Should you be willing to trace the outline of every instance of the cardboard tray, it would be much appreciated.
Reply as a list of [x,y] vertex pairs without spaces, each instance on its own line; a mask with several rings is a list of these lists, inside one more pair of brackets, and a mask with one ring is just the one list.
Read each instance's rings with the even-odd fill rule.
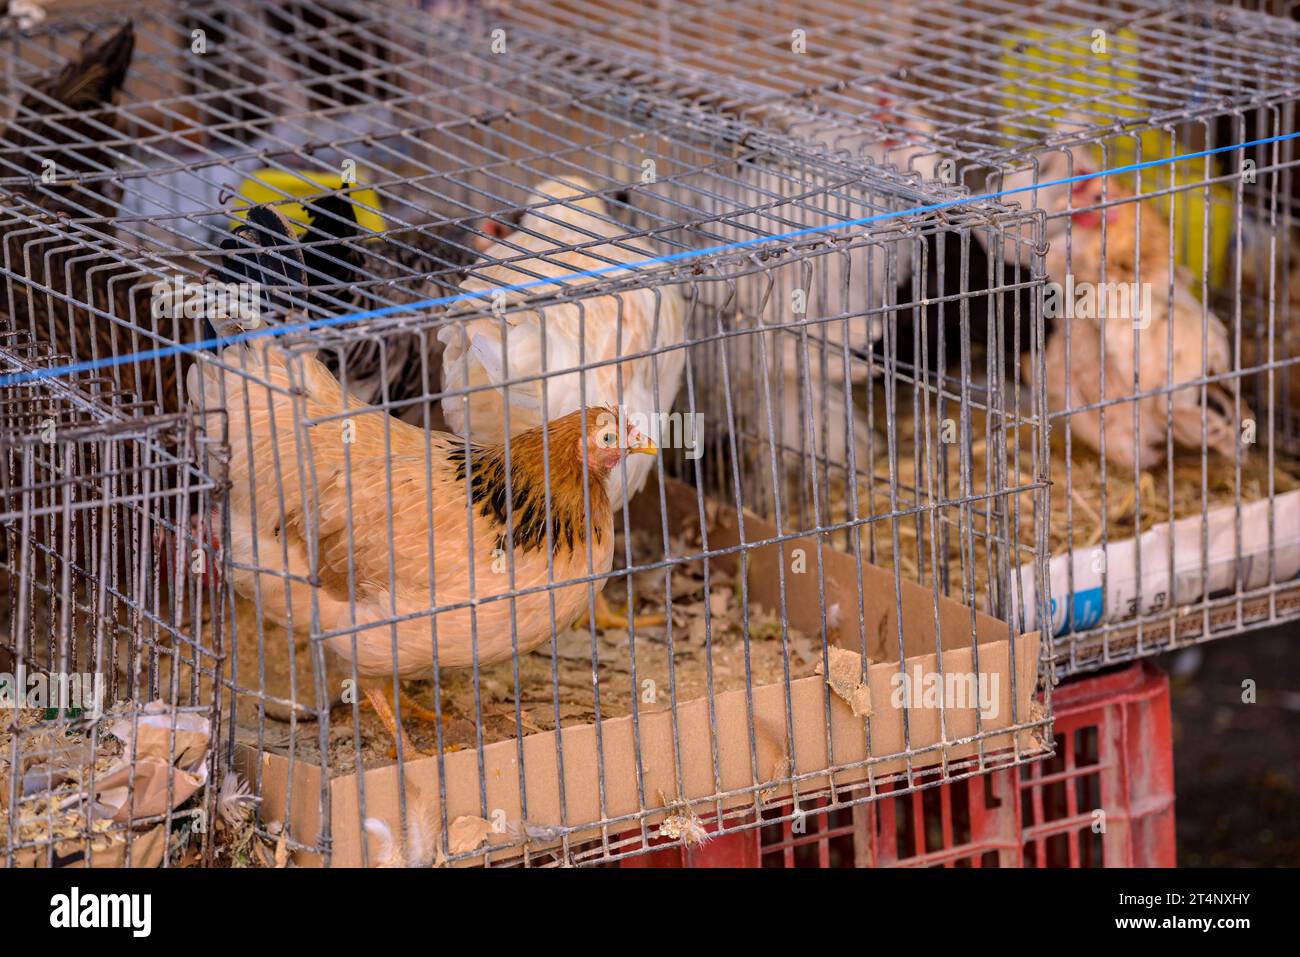
[[[863,610],[872,714],[858,718],[820,675],[798,679],[785,682],[752,687],[715,695],[713,715],[705,698],[679,703],[676,710],[639,714],[639,756],[631,716],[563,728],[551,731],[486,745],[480,752],[486,794],[480,794],[479,750],[445,753],[446,820],[493,830],[467,863],[522,857],[518,834],[525,819],[533,835],[567,825],[570,844],[602,836],[601,820],[620,819],[607,827],[609,835],[638,830],[642,816],[652,825],[689,804],[693,813],[708,814],[761,801],[790,799],[792,773],[800,796],[827,789],[833,781],[839,787],[906,771],[909,752],[914,770],[982,755],[1002,762],[1044,752],[1046,713],[1036,697],[1041,671],[1039,634],[1012,636],[1007,624],[864,562],[859,577],[853,556],[823,544],[820,558],[826,605],[834,627],[826,629],[829,645],[860,651],[859,601]],[[816,539],[808,537],[748,549],[749,600],[779,610],[783,548],[787,622],[810,637],[823,635]],[[252,762],[261,761],[263,822],[280,822],[299,843],[316,844],[321,840],[323,793],[319,766],[242,746],[241,763],[254,778]],[[898,706],[900,610],[906,674],[979,673],[996,684],[996,709],[980,720],[978,707]],[[355,772],[328,781],[331,866],[361,866],[363,830]],[[408,822],[419,818],[441,835],[439,758],[430,757],[404,762]],[[364,770],[365,817],[384,821],[393,835],[402,835],[397,766]],[[741,545],[736,510],[709,504],[708,549],[721,550]],[[699,526],[696,489],[672,481],[664,488],[672,527]],[[746,512],[743,540],[756,543],[777,537],[772,523]],[[631,507],[658,526],[659,494],[653,483]],[[298,851],[295,864],[325,864],[322,855]],[[546,836],[529,842],[528,851],[542,851],[558,842]],[[737,568],[735,552],[714,559],[720,567]],[[563,814],[557,751],[563,752]],[[520,778],[525,781],[526,816],[521,801]],[[452,835],[452,854],[464,849]]]

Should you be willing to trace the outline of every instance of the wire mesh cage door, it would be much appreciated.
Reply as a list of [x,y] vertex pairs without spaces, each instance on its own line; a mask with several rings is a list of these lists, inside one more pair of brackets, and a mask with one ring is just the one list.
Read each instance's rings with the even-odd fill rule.
[[[297,648],[308,674],[290,711],[236,671],[241,701],[289,723],[289,767],[273,762],[262,782],[266,813],[288,805],[289,788],[328,786],[335,853],[410,863],[414,846],[393,840],[402,814],[420,846],[472,860],[479,841],[457,847],[459,828],[506,816],[492,851],[505,860],[558,842],[569,861],[605,859],[635,850],[590,836],[597,827],[627,839],[628,825],[640,825],[646,846],[667,827],[694,836],[700,816],[735,822],[736,803],[782,785],[782,751],[805,767],[839,768],[846,783],[861,778],[863,760],[838,724],[819,743],[806,727],[823,709],[861,708],[827,697],[817,672],[839,636],[871,641],[871,658],[845,652],[862,667],[864,661],[913,658],[930,648],[987,657],[975,680],[993,673],[1011,682],[1004,714],[993,708],[988,725],[960,704],[941,752],[953,776],[1035,753],[1032,741],[1009,739],[1003,729],[1042,723],[1032,697],[1041,668],[1031,643],[1018,642],[1007,627],[944,600],[929,577],[890,599],[852,587],[852,581],[892,582],[890,574],[829,546],[831,524],[771,523],[734,501],[735,471],[724,469],[712,480],[707,461],[684,448],[686,484],[664,475],[614,518],[612,570],[562,564],[557,550],[541,583],[522,578],[538,555],[477,539],[467,543],[471,553],[490,550],[472,581],[436,579],[440,564],[463,568],[465,504],[453,501],[455,524],[437,518],[452,476],[492,475],[495,451],[479,447],[469,454],[377,410],[328,411],[318,406],[285,416],[287,429],[311,451],[295,455],[284,438],[276,439],[288,469],[258,487],[272,499],[265,527],[302,520],[276,502],[277,489],[292,504],[307,486],[321,513],[307,519],[310,568],[276,568],[277,555],[264,554],[260,591],[237,585],[235,631],[251,620],[261,654],[234,653],[257,669],[274,646]],[[401,676],[434,677],[395,710],[413,722],[423,708],[439,717],[431,727],[398,732],[396,767],[355,696],[331,716],[337,688],[360,685],[387,664],[392,630]],[[410,560],[410,528],[419,527],[418,554],[433,550],[434,593],[413,604],[363,608],[367,539],[390,543],[393,562]],[[578,598],[585,607],[608,581],[610,601],[626,602],[631,630],[604,622],[572,631],[572,585],[591,577],[594,589]],[[882,751],[926,766],[938,756],[912,752],[930,740],[933,703],[916,702],[911,743],[879,733]],[[331,608],[321,589],[299,591],[294,608],[274,610],[268,598],[287,581],[342,575],[335,583],[349,599]],[[380,438],[415,470],[374,468],[364,445]],[[722,794],[708,801],[686,799],[711,757]],[[735,765],[746,743],[762,756],[749,785],[737,782]],[[311,622],[306,643],[275,633],[299,615]],[[543,611],[539,633],[537,598],[550,594],[569,611]],[[523,459],[536,437],[525,432],[506,446]],[[895,623],[909,618],[906,651],[898,629],[884,632],[892,608]],[[799,779],[815,792],[824,775],[803,770]],[[788,558],[794,563],[788,588],[775,584]],[[358,827],[377,839],[363,849],[353,843]],[[421,645],[428,648],[429,666],[409,665]],[[662,790],[680,773],[681,798]],[[324,664],[315,656],[327,643],[335,654]],[[358,754],[371,771],[351,776]],[[420,512],[434,516],[433,532],[420,525]],[[357,569],[344,573],[336,563],[342,555]],[[394,792],[392,771],[409,782]],[[529,501],[506,496],[524,514]],[[354,427],[358,449],[343,438]],[[659,611],[661,622],[637,625]],[[792,737],[782,745],[781,720]]]
[[[1012,588],[1011,571],[1032,563],[1041,516],[1046,441],[1035,320],[1037,280],[1032,277],[1035,225],[1029,217],[1011,217],[1012,226],[980,227],[954,221],[924,225],[909,239],[856,244],[805,258],[736,293],[733,309],[739,326],[769,330],[765,334],[736,337],[730,363],[738,372],[738,391],[757,394],[758,403],[736,403],[737,434],[748,505],[804,529],[832,528],[837,546],[854,549],[847,527],[862,524],[864,557],[920,582],[937,581],[939,590],[1004,618],[1019,617]],[[1005,246],[1022,256],[994,262],[981,253],[988,243]],[[967,530],[981,539],[979,565],[971,563]],[[962,452],[974,444],[987,452],[978,469]]]
[[[336,861],[421,861],[423,852],[472,861],[490,839],[495,860],[609,860],[668,833],[690,841],[708,816],[727,827],[751,815],[737,807],[789,782],[816,790],[831,772],[852,783],[878,765],[882,779],[940,759],[952,776],[1036,754],[1034,741],[1006,731],[1040,726],[1045,716],[1032,699],[1041,674],[1037,651],[1008,626],[947,599],[948,590],[991,611],[1024,600],[1010,571],[1037,554],[1033,531],[1045,484],[1023,480],[941,505],[916,502],[882,518],[895,521],[928,506],[930,529],[952,522],[968,552],[941,588],[933,570],[906,571],[882,554],[875,569],[834,540],[852,541],[870,519],[797,507],[785,515],[763,509],[791,488],[817,497],[818,468],[773,452],[779,442],[763,396],[783,387],[788,353],[765,342],[809,330],[782,309],[773,323],[754,322],[776,290],[805,289],[811,323],[863,319],[817,293],[808,278],[826,256],[858,258],[858,248],[822,241],[763,260],[703,263],[708,278],[672,276],[554,297],[536,294],[501,308],[437,320],[436,329],[496,338],[506,380],[435,390],[414,406],[501,431],[500,445],[431,432],[348,396],[321,364],[316,342],[297,344],[283,357],[262,349],[213,361],[211,405],[245,412],[232,431],[231,541],[246,535],[254,512],[264,551],[250,559],[232,547],[236,634],[254,634],[258,646],[235,655],[258,669],[276,644],[305,668],[288,703],[235,677],[254,716],[274,711],[289,724],[288,757],[263,778],[264,808],[289,808],[294,789],[321,790]],[[626,408],[628,427],[650,433],[670,458],[639,498],[616,501],[631,476],[611,475],[609,539],[573,556],[581,512],[539,533],[530,522],[532,480],[559,510],[565,493],[595,510],[594,483],[563,492],[564,445],[582,433],[496,425],[500,415],[525,417],[577,382],[601,396],[600,370],[623,366],[629,389],[645,364],[653,380],[675,364],[684,376],[682,407]],[[986,726],[968,703],[945,735],[943,701],[901,705],[919,716],[881,735],[880,751],[858,757],[843,725],[809,740],[809,723],[841,706],[817,679],[839,634],[872,648],[856,665],[955,652],[992,660],[966,673],[976,682],[994,673],[1010,682]],[[524,322],[561,323],[566,319],[678,329],[682,340],[554,371],[508,367],[521,356],[505,329]],[[1010,462],[1041,449],[1043,421],[1027,388],[1001,385],[996,361],[979,385],[989,434]],[[385,671],[433,680],[420,698],[395,707],[394,767],[383,736],[364,723],[358,688]],[[1016,335],[1017,287],[1032,288],[1035,218],[1012,216],[995,241],[1017,233],[1026,255],[1020,282],[994,283],[986,304],[999,320],[988,328]],[[628,634],[596,616],[599,629],[566,627],[611,577],[610,594],[626,601]],[[395,336],[430,337],[433,329],[406,325],[361,336],[340,331],[326,348],[337,351],[343,380],[354,343],[371,339],[382,356]],[[415,569],[416,595],[366,594],[376,561],[399,579],[415,555],[433,567]],[[968,432],[975,401],[959,381],[934,392],[961,409]],[[910,579],[905,596],[867,595],[864,582],[893,582],[890,572]],[[433,731],[400,730],[401,715],[436,714]],[[715,796],[691,801],[686,780],[704,773]],[[487,539],[465,533],[476,517],[501,519]],[[544,434],[556,444],[539,476],[532,462]],[[745,784],[733,762],[746,752],[773,768],[754,765]],[[638,621],[657,615],[664,633],[638,639]],[[330,710],[348,704],[357,723],[335,729]],[[552,535],[542,561],[530,547],[529,534]],[[780,584],[788,554],[799,583]],[[889,242],[872,237],[878,254],[889,256]],[[301,536],[284,557],[291,526]],[[861,696],[847,706],[865,718]],[[969,330],[957,348],[973,352]]]
[[[222,635],[218,618],[197,612],[206,602],[177,564],[216,563],[195,533],[197,518],[214,506],[218,493],[206,470],[214,449],[191,416],[135,415],[128,396],[87,390],[81,382],[38,381],[8,388],[3,405],[3,495],[0,512],[4,535],[0,573],[7,583],[0,644],[4,689],[3,770],[5,825],[0,841],[5,866],[123,865],[153,866],[208,852],[207,815],[214,808],[207,785],[215,764]],[[12,336],[3,353],[6,374],[47,370],[58,361]]]

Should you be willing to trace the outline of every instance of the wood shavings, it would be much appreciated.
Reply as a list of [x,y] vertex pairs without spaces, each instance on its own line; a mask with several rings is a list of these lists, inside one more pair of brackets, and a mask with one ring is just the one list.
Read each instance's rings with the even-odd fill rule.
[[[520,708],[518,715],[518,722],[526,733],[537,733],[547,730],[535,721],[527,708]],[[512,708],[499,708],[497,709],[485,709],[484,713],[486,717],[505,718],[514,721],[516,711]]]
[[[788,781],[791,775],[791,765],[788,752],[783,751],[780,757],[775,761],[770,779],[774,782],[783,782]],[[776,783],[760,790],[759,794],[761,799],[766,800],[774,796],[779,789],[779,785]]]
[[[1029,702],[1029,723],[1042,721],[1047,715],[1043,704],[1035,698]],[[1031,733],[1039,745],[1045,746],[1049,744],[1047,732],[1048,726],[1038,725],[1032,729]]]
[[691,846],[703,844],[708,841],[710,836],[699,817],[682,815],[673,815],[664,819],[658,830],[658,836],[670,839],[680,839],[685,844]]
[[[0,726],[0,754],[18,753],[16,768],[0,760],[0,792],[8,794],[14,773],[20,775],[18,807],[5,811],[15,819],[19,842],[34,845],[17,851],[18,863],[33,867],[53,859],[60,866],[124,866],[129,851],[132,866],[157,866],[168,849],[168,829],[161,824],[142,829],[126,827],[133,820],[179,810],[206,780],[207,719],[154,702],[131,716],[125,706],[104,716],[107,734],[98,733],[94,722],[44,721],[42,711],[25,709]],[[126,809],[127,781],[134,765],[134,808]],[[173,747],[172,723],[176,723],[175,766],[169,762]],[[9,833],[0,828],[0,855]],[[167,802],[167,786],[170,781],[172,801]],[[95,791],[89,791],[93,773]]]
[[[872,714],[869,685],[862,676],[863,672],[863,659],[859,654],[842,648],[830,647],[826,653],[829,666],[826,682],[833,692],[849,705],[854,716],[859,718],[868,717]],[[820,661],[815,672],[821,675],[822,669]]]
[[762,749],[760,753],[776,753],[770,778],[771,785],[760,790],[759,795],[760,799],[767,800],[777,792],[781,783],[789,781],[792,771],[789,751],[784,729],[779,729],[767,721],[756,716],[754,720],[754,729]]
[[560,840],[564,832],[564,828],[556,826],[532,824],[523,820],[511,822],[507,825],[507,833],[515,840],[525,839],[531,841],[550,843]]
[[[96,853],[124,843],[122,829],[111,835],[108,819],[90,820],[88,796],[83,793],[82,783],[93,772],[101,778],[122,755],[121,743],[113,738],[100,739],[98,749],[84,748],[84,737],[75,733],[63,722],[43,722],[41,711],[26,709],[18,711],[16,718],[0,725],[0,792],[9,797],[13,775],[19,776],[17,807],[5,810],[16,822],[17,840],[23,844],[34,843],[39,846],[28,849],[32,863],[46,858],[47,844],[56,842],[57,857],[66,857],[70,847],[85,850],[84,838],[91,837]],[[4,852],[8,836],[8,828],[0,828],[0,855]],[[52,772],[46,778],[49,788],[36,787],[43,775],[42,768]],[[7,758],[17,749],[16,765],[10,766]]]
[[[234,868],[273,866],[274,860],[265,837],[258,832],[256,816],[245,810],[244,817],[235,824],[231,824],[219,813],[216,819],[214,851],[218,862]],[[276,825],[277,834],[280,828]]]
[[274,868],[287,868],[289,860],[289,853],[287,841],[288,836],[287,829],[282,829],[276,844],[274,855]]
[[[675,695],[678,702],[707,697],[711,687],[714,695],[744,688],[747,675],[754,686],[784,681],[787,667],[792,678],[811,676],[820,657],[821,642],[788,627],[783,631],[780,619],[754,602],[749,608],[747,649],[744,610],[735,578],[711,562],[706,592],[703,562],[688,562],[634,575],[637,615],[667,612],[667,595],[672,594],[672,637],[665,626],[637,630],[634,644],[624,629],[596,630],[598,692],[593,688],[591,631],[586,627],[567,630],[556,637],[554,660],[549,642],[519,659],[517,686],[512,661],[480,669],[477,699],[473,673],[467,669],[443,670],[439,692],[444,722],[441,738],[446,750],[478,747],[479,741],[489,744],[527,734],[552,732],[559,726],[590,723],[598,716],[607,719],[668,709]],[[332,711],[328,758],[332,776],[391,764],[390,739],[372,711],[360,710],[362,753],[356,754],[350,706]],[[294,653],[299,668],[309,657],[300,646],[268,633],[260,652],[271,659],[265,663],[266,694],[289,699],[287,654]],[[267,721],[262,725],[260,745],[271,752],[286,753],[292,743],[298,758],[310,761],[319,753],[319,728],[303,723],[294,733],[286,726]],[[637,529],[631,536],[631,552],[634,563],[663,557],[661,533]],[[437,731],[431,723],[407,719],[406,728],[415,746],[427,752],[437,751]],[[255,710],[241,707],[237,740],[259,745]],[[433,709],[435,691],[429,682],[408,682],[405,689],[418,704]],[[627,598],[623,582],[615,579],[607,588],[607,598],[620,605]],[[690,548],[680,537],[672,542],[672,554],[683,554]],[[300,700],[311,686],[308,674],[296,683]],[[624,556],[622,532],[615,545],[615,556]],[[252,647],[247,660],[257,661],[258,648]]]
[[814,648],[813,644],[808,638],[801,636],[793,636],[789,642],[790,648],[804,666],[814,668],[820,664],[820,646]]

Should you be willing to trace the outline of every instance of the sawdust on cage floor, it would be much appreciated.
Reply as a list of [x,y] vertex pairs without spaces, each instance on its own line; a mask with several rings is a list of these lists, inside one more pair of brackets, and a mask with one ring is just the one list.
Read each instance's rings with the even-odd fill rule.
[[[1047,515],[1049,553],[1054,557],[1076,549],[1133,538],[1160,524],[1235,505],[1239,489],[1242,504],[1267,497],[1271,483],[1276,495],[1300,488],[1300,458],[1276,448],[1271,469],[1267,450],[1259,446],[1243,451],[1239,486],[1234,462],[1210,452],[1206,465],[1203,497],[1201,451],[1176,447],[1173,460],[1157,469],[1135,475],[1108,463],[1103,490],[1101,457],[1076,438],[1067,459],[1063,426],[1053,426],[1051,448],[1052,503]],[[931,500],[927,483],[933,483],[934,500],[982,496],[991,489],[1025,486],[1033,482],[1031,430],[1008,431],[1004,462],[991,462],[984,414],[976,409],[971,412],[970,487],[963,489],[960,446],[938,444],[934,423],[930,427],[935,472],[941,457],[947,455],[947,486],[927,471],[924,431],[920,445],[915,440],[915,417],[911,398],[901,390],[896,405],[897,476],[896,505],[891,507],[888,461],[880,452],[871,488],[859,480],[860,515],[888,515],[895,509],[925,508]],[[992,500],[975,502],[969,513],[974,536],[966,562],[962,561],[961,510],[954,506],[944,507],[934,527],[947,529],[935,551],[953,589],[959,592],[964,581],[987,611],[989,561],[984,534],[990,524],[982,513]],[[899,548],[895,567],[892,522],[888,520],[867,524],[862,535],[863,556],[914,581],[929,582],[933,575],[930,519],[924,512],[897,520]],[[1006,525],[1021,546],[1020,556],[1010,555],[1011,566],[1032,561],[1035,521],[1033,489],[1003,503]],[[1005,464],[1006,481],[1000,486],[988,483],[989,467]],[[842,481],[834,519],[842,521],[847,517]]]
[[[16,823],[16,850],[35,843],[40,854],[50,842],[79,841],[94,833],[94,849],[105,852],[110,845],[122,841],[121,827],[103,816],[88,822],[85,802],[75,799],[87,790],[92,774],[102,779],[123,754],[123,746],[115,737],[102,733],[93,749],[88,735],[70,727],[67,721],[46,721],[40,709],[18,709],[0,713],[0,817],[6,824],[0,828],[0,857],[7,851],[10,821]],[[16,808],[9,807],[15,776],[18,780]],[[24,795],[30,781],[33,793]]]
[[[780,620],[751,601],[746,644],[743,611],[734,578],[713,563],[706,596],[703,562],[695,561],[669,566],[667,583],[664,569],[632,573],[637,615],[665,613],[672,593],[672,646],[666,626],[637,629],[634,650],[625,630],[570,628],[530,653],[519,656],[517,684],[512,660],[480,669],[476,688],[472,669],[446,669],[440,676],[443,746],[447,751],[478,747],[480,726],[483,745],[541,732],[588,723],[605,719],[629,716],[635,706],[642,715],[708,696],[711,676],[713,695],[745,688],[747,671],[753,686],[785,682],[787,665],[791,680],[812,675],[821,659],[820,643],[788,627],[786,654]],[[263,621],[263,638],[259,648],[255,611],[248,602],[237,609],[237,683],[289,700],[289,675],[296,673],[297,701],[314,701],[312,671],[305,640],[291,641],[283,630]],[[287,722],[259,719],[256,696],[240,695],[236,705],[238,741],[273,752],[286,753],[292,742],[297,759],[319,762],[319,729],[314,722],[298,721],[295,739]],[[333,775],[350,774],[358,765],[351,704],[331,712],[328,761]],[[368,768],[392,764],[391,739],[371,710],[360,708],[361,766]],[[403,722],[414,745],[428,754],[437,751],[437,730],[432,723],[406,718]],[[632,541],[634,562],[663,558],[658,536],[634,528]],[[430,681],[409,681],[403,687],[418,704],[433,710],[435,690]],[[333,693],[350,674],[346,662],[327,656],[327,681]],[[620,607],[626,599],[625,579],[612,579],[605,592],[611,606]],[[699,540],[673,539],[672,555],[697,553]],[[623,536],[619,532],[614,554],[623,556]],[[593,655],[598,679],[593,686]]]

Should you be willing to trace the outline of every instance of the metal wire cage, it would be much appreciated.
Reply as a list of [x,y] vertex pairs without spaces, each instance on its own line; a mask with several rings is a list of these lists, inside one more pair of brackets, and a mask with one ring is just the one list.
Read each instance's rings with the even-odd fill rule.
[[[818,794],[853,804],[920,783],[962,777],[1042,755],[1050,708],[1048,649],[1010,623],[1045,617],[1046,421],[1042,366],[1043,217],[916,174],[866,164],[761,120],[629,84],[480,9],[420,11],[378,4],[196,4],[132,9],[134,41],[122,93],[80,113],[61,112],[44,80],[89,49],[121,53],[124,11],[112,6],[16,34],[5,99],[14,116],[0,145],[10,321],[175,412],[197,405],[209,432],[229,442],[228,498],[198,508],[187,528],[220,563],[186,567],[184,582],[228,640],[220,679],[226,753],[262,801],[254,836],[319,863],[594,863],[752,825],[766,801]],[[657,460],[625,453],[606,479],[556,455],[594,462],[605,425],[583,417],[576,436],[555,430],[567,413],[605,406],[662,448]],[[601,589],[627,609],[611,619],[596,603]]]
[[[905,16],[888,4],[755,5],[701,0],[650,7],[613,3],[568,3],[562,9],[586,29],[549,39],[588,68],[663,94],[767,122],[800,139],[1045,210],[1049,248],[1045,309],[1051,411],[1055,505],[1050,529],[1052,610],[1061,673],[1088,669],[1290,619],[1299,614],[1300,526],[1296,500],[1295,197],[1295,110],[1300,74],[1294,4],[1244,5],[1056,2],[913,5]],[[1118,307],[1124,287],[1151,298],[1143,315],[1097,314],[1093,294]],[[547,33],[542,5],[512,5],[521,28]]]
[[[216,561],[190,530],[190,508],[211,506],[216,488],[202,468],[211,449],[193,414],[160,415],[97,382],[48,380],[8,388],[0,408],[0,529],[0,575],[6,582],[6,600],[0,612],[0,675],[4,693],[0,756],[4,826],[0,830],[0,860],[7,866],[155,866],[168,858],[169,840],[178,852],[203,830],[211,769],[222,639],[216,622],[194,613],[201,605],[197,579],[177,573],[178,563]],[[6,374],[44,372],[61,360],[9,333],[2,353]]]

